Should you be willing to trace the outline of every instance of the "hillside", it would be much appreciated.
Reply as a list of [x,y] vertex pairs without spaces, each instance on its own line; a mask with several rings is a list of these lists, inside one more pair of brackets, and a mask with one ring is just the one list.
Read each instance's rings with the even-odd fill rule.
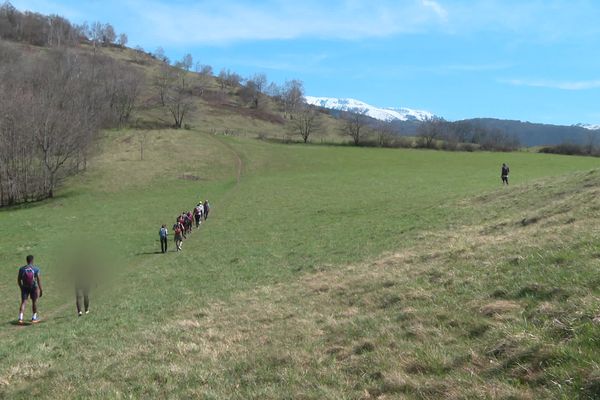
[[[597,171],[585,172],[596,165],[595,159],[519,153],[457,153],[278,144],[193,130],[148,130],[144,162],[139,160],[139,130],[110,131],[101,151],[84,175],[72,179],[56,199],[20,208],[0,209],[1,229],[6,239],[0,245],[2,303],[0,309],[7,321],[15,314],[14,268],[28,252],[36,255],[44,275],[45,291],[40,307],[43,323],[32,327],[4,326],[0,331],[0,395],[7,398],[153,397],[272,398],[457,397],[536,398],[598,393],[592,340],[598,329],[591,321],[598,308],[598,293],[592,267],[597,257]],[[91,315],[77,319],[60,249],[76,240],[108,247],[119,283],[103,284],[93,292]],[[214,212],[203,228],[185,241],[182,253],[158,254],[156,230],[201,198],[210,198]],[[498,191],[497,165],[504,160],[513,168],[513,186]],[[183,163],[173,154],[186,154]]]

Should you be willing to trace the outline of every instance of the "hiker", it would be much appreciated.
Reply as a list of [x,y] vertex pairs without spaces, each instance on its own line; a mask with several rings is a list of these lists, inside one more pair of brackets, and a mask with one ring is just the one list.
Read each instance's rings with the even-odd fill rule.
[[210,205],[208,201],[209,200],[205,200],[204,205],[203,203],[204,216],[204,220],[207,220],[210,210]]
[[508,176],[510,171],[508,166],[504,163],[502,164],[501,173],[501,177],[503,185],[505,184],[507,185],[509,184],[508,180]]
[[161,250],[162,254],[167,252],[168,242],[168,231],[165,225],[163,224],[159,231],[159,235],[161,246]]
[[89,254],[81,253],[73,266],[73,271],[76,301],[76,307],[78,316],[80,317],[84,314],[89,314],[90,301],[89,297],[94,278],[94,275],[97,275],[94,270],[97,266],[92,260]]
[[181,251],[181,249],[183,238],[183,227],[179,222],[174,228],[174,239],[176,247],[176,251]]
[[198,229],[199,229],[203,215],[203,207],[202,203],[199,203],[194,209],[194,216],[197,230]]
[[193,232],[192,231],[193,225],[193,215],[192,211],[188,211],[188,212],[186,215],[186,228],[188,232],[189,233]]
[[184,218],[185,213],[181,213],[177,220],[177,221],[182,231],[182,236],[184,239],[187,238],[185,233],[185,216]]
[[27,299],[31,297],[32,303],[32,311],[33,315],[31,321],[33,324],[39,321],[37,313],[37,301],[38,297],[42,297],[43,292],[40,277],[40,270],[38,266],[33,265],[34,257],[31,255],[27,255],[26,260],[27,264],[19,269],[17,282],[21,292],[21,302],[19,312],[18,321],[19,325],[23,323],[23,318]]

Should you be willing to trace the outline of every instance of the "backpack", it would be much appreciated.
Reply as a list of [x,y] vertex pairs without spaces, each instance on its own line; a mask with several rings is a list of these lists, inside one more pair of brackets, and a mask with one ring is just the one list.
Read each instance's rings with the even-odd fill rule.
[[178,235],[180,235],[182,232],[181,228],[178,226],[175,230],[175,234]]
[[28,288],[33,288],[35,285],[35,273],[34,268],[28,265],[23,271],[22,275],[22,279],[23,285],[24,286]]

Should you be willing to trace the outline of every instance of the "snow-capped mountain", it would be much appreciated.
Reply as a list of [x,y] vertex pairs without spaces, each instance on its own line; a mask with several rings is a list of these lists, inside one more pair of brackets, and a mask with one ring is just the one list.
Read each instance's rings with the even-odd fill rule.
[[358,100],[349,98],[335,98],[323,97],[305,96],[305,99],[308,104],[334,110],[354,112],[360,112],[366,109],[366,115],[375,119],[389,122],[394,120],[409,121],[421,121],[435,117],[431,112],[406,108],[384,108],[376,107]]
[[581,123],[574,125],[575,126],[583,128],[590,130],[600,130],[600,124],[584,124]]

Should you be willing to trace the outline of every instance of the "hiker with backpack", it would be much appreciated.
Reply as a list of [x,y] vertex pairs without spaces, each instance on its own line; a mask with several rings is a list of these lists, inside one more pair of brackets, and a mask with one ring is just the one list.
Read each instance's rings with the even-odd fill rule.
[[[181,227],[182,235],[182,236],[185,240],[186,236],[185,227],[185,220],[184,213],[180,214],[177,220],[178,225]],[[172,228],[175,229],[175,228],[176,227]]]
[[18,323],[22,325],[27,299],[31,298],[32,302],[32,317],[31,322],[35,323],[39,321],[37,313],[37,303],[38,297],[42,297],[43,292],[40,277],[40,270],[38,266],[33,265],[34,258],[31,254],[26,257],[27,265],[19,268],[17,281],[21,292],[21,300],[18,319]]
[[187,233],[191,233],[192,231],[193,225],[193,221],[194,219],[192,211],[188,211],[186,215],[186,227]]
[[502,164],[501,173],[501,177],[503,185],[505,184],[507,185],[509,184],[508,180],[508,176],[510,171],[508,166],[504,163]]
[[176,247],[176,251],[181,251],[181,248],[183,240],[183,226],[180,222],[174,226],[174,239]]
[[161,246],[161,250],[162,254],[167,252],[168,242],[168,231],[165,225],[163,224],[159,231],[159,235]]
[[206,219],[207,221],[210,210],[210,205],[208,201],[209,200],[205,200],[204,205],[203,203],[204,219],[205,221]]

